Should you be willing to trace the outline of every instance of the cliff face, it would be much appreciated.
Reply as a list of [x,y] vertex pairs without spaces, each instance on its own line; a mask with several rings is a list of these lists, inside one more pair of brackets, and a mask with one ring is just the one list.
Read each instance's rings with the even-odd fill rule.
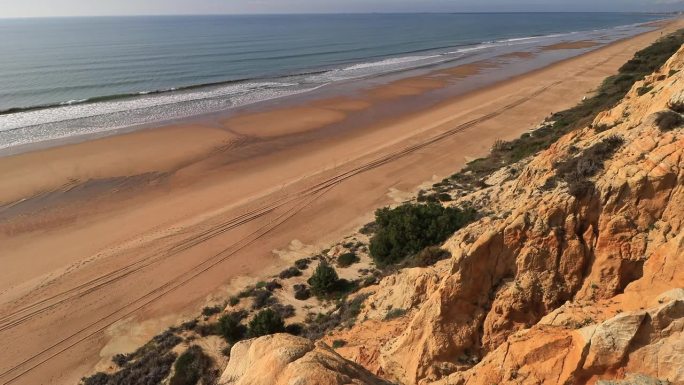
[[[347,380],[327,383],[376,383],[380,378],[404,384],[576,384],[600,381],[607,383],[684,383],[684,178],[684,131],[680,114],[684,108],[684,50],[680,50],[657,72],[636,84],[624,100],[611,110],[601,113],[590,127],[570,133],[527,163],[515,178],[466,196],[459,202],[487,199],[494,213],[459,231],[443,245],[454,256],[432,267],[407,269],[383,280],[368,299],[356,325],[325,340],[344,339],[348,344],[336,352],[373,372],[344,372]],[[266,373],[260,365],[246,365],[226,383],[290,383],[293,378],[358,367],[322,347],[312,348],[334,358],[335,366],[324,360],[310,360],[302,370],[287,369],[271,382],[239,382],[251,373]],[[407,314],[388,323],[381,320],[388,309],[407,309]],[[246,359],[235,345],[228,370]],[[294,338],[277,335],[271,339]]]

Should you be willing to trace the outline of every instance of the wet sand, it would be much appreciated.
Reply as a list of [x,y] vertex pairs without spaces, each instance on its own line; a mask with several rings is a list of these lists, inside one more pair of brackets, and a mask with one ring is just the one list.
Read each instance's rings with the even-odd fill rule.
[[[272,252],[287,247],[294,239],[318,249],[368,221],[374,208],[393,203],[397,190],[411,192],[423,183],[440,180],[463,166],[466,160],[485,155],[496,139],[512,139],[529,130],[549,114],[576,104],[639,50],[666,32],[681,28],[679,20],[656,30],[440,103],[420,111],[406,112],[402,107],[473,74],[482,73],[495,63],[478,63],[370,87],[349,97],[333,97],[284,106],[279,105],[236,116],[210,118],[0,158],[0,259],[0,339],[5,347],[0,354],[0,384],[74,384],[117,350],[136,349],[136,344],[200,309],[208,297],[228,297],[231,280],[273,274],[290,262]],[[375,120],[373,115],[380,107],[393,111]]]

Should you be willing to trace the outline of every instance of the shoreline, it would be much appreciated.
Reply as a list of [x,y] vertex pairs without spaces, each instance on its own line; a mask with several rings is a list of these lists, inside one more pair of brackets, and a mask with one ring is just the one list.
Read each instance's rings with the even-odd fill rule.
[[[267,110],[281,103],[302,104],[326,97],[344,97],[366,89],[368,84],[376,85],[428,76],[433,73],[443,71],[447,74],[450,69],[470,65],[474,61],[495,61],[506,58],[508,62],[500,68],[517,61],[530,61],[524,64],[526,68],[513,70],[509,75],[497,76],[483,84],[469,87],[466,91],[441,95],[439,99],[443,100],[448,97],[461,96],[474,89],[504,81],[517,76],[585,53],[650,31],[643,31],[626,37],[616,33],[606,40],[608,35],[595,35],[596,40],[583,40],[589,35],[596,32],[584,31],[573,39],[569,38],[572,33],[565,33],[558,35],[562,37],[536,43],[525,43],[521,46],[494,46],[496,51],[477,51],[437,62],[385,72],[321,84],[307,89],[241,105],[233,106],[219,110],[194,113],[189,116],[178,116],[168,115],[155,121],[133,123],[120,127],[110,127],[67,134],[63,137],[41,138],[34,142],[17,144],[0,149],[0,157],[16,155],[23,153],[83,142],[142,130],[153,129],[180,124],[190,124],[219,115],[231,116],[247,112]],[[196,85],[170,91],[172,94],[195,90],[209,90],[213,87],[235,84],[249,84],[254,81],[274,81],[278,78],[257,78],[249,80],[239,80],[207,85]],[[69,118],[62,123],[54,122],[58,125],[49,129],[55,131],[71,131],[66,122],[79,126],[81,118]],[[636,28],[654,28],[673,19],[665,19],[630,26]],[[166,94],[164,91],[156,91],[138,95],[143,98]],[[46,124],[39,124],[34,127],[15,128],[7,132],[39,129]],[[72,106],[96,105],[100,102],[86,101]],[[529,36],[532,39],[548,39],[556,35]],[[107,119],[108,115],[92,115],[93,119]],[[131,102],[136,98],[132,95],[120,101]],[[475,47],[486,46],[487,43],[475,43]],[[56,107],[42,108],[34,111],[51,110]],[[604,31],[616,30],[621,27],[615,27]],[[112,97],[102,97],[106,100]],[[111,120],[117,119],[112,115]],[[12,135],[5,139],[12,139]],[[84,129],[78,128],[75,132]]]
[[[223,130],[218,119],[128,134],[0,159],[0,172],[15,190],[0,193],[3,202],[10,196],[37,196],[2,211],[0,238],[13,253],[7,261],[13,276],[3,276],[0,292],[3,312],[61,293],[79,283],[100,279],[105,274],[132,266],[192,240],[192,246],[93,293],[70,299],[48,316],[38,318],[3,333],[5,340],[17,343],[6,355],[3,370],[39,347],[54,345],[56,337],[77,333],[78,338],[94,333],[67,357],[61,356],[27,376],[26,381],[49,378],[56,384],[89,371],[109,338],[95,332],[128,311],[126,307],[112,318],[103,317],[210,256],[218,255],[259,229],[268,229],[269,236],[259,238],[202,276],[202,282],[192,281],[183,286],[185,295],[166,297],[135,312],[136,323],[161,319],[160,327],[194,308],[221,286],[240,276],[256,276],[287,263],[271,252],[286,248],[295,240],[319,248],[365,222],[371,209],[401,200],[401,193],[411,193],[421,184],[455,171],[469,159],[486,153],[495,139],[510,139],[520,135],[553,111],[576,103],[636,50],[656,38],[659,30],[638,36],[442,103],[423,111],[338,132],[300,128],[340,119],[333,111],[356,111],[363,107],[358,101],[336,100],[272,117],[253,116],[236,130]],[[251,124],[290,122],[303,116],[320,118],[289,127],[286,136],[267,127],[255,135],[247,135]],[[232,220],[263,209],[272,206],[272,214],[257,217],[225,232],[216,232]],[[337,181],[321,195],[305,195],[303,199],[278,206],[283,201],[328,180]],[[396,93],[409,93],[432,87],[435,83],[421,82],[398,86]],[[65,319],[60,331],[38,332],[57,319]],[[26,260],[40,262],[40,271],[26,271]],[[417,144],[425,146],[406,154],[406,149]],[[88,321],[96,322],[97,328],[83,328]],[[683,24],[678,20],[665,27],[671,29]],[[287,226],[278,226],[280,216],[287,220]],[[339,175],[352,175],[337,182]],[[119,157],[125,148],[125,162]],[[173,153],[182,148],[186,154]]]

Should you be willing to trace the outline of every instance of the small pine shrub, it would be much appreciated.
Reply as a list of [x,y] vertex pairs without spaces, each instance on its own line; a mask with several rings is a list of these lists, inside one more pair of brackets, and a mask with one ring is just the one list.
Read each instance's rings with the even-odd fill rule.
[[243,339],[246,334],[246,327],[240,323],[246,314],[239,312],[234,312],[226,314],[220,318],[216,326],[217,331],[228,343],[233,344]]
[[334,293],[339,287],[339,278],[337,273],[334,268],[324,261],[321,261],[311,277],[309,278],[308,282],[311,287],[312,293],[317,296],[323,296]]
[[253,338],[277,333],[284,332],[285,328],[284,321],[276,312],[271,309],[265,309],[256,314],[253,319],[249,323],[248,335]]

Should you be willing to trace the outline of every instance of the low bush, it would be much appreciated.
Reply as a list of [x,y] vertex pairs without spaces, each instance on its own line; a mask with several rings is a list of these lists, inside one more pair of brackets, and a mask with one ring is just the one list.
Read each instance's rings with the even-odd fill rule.
[[169,380],[169,385],[195,385],[201,380],[201,384],[214,384],[218,378],[218,372],[214,367],[214,362],[209,356],[205,354],[199,346],[193,345],[180,355],[174,366],[174,376]]
[[314,340],[319,339],[329,331],[341,325],[347,327],[351,327],[355,322],[361,310],[364,301],[368,298],[369,294],[360,294],[349,300],[344,299],[339,302],[337,307],[325,314],[321,313],[317,314],[310,314],[307,316],[306,325],[303,330],[301,335],[307,338]]
[[302,276],[302,272],[296,267],[289,267],[279,273],[279,278],[282,279],[286,279],[294,277]]
[[384,320],[389,320],[397,318],[404,316],[407,312],[405,309],[395,308],[396,309],[392,309],[387,312],[384,318]]
[[292,318],[295,314],[295,309],[292,305],[288,305],[276,304],[270,307],[270,308],[276,312],[283,319]]
[[272,309],[265,309],[256,314],[253,319],[249,323],[248,335],[253,338],[271,334],[283,332],[285,331],[285,327],[283,319]]
[[299,259],[295,261],[294,265],[297,269],[302,270],[306,270],[308,267],[311,261],[307,258],[302,258],[304,259]]
[[375,232],[376,228],[376,224],[375,222],[371,222],[366,224],[359,230],[359,233],[366,235],[371,235]]
[[214,306],[210,307],[204,307],[202,311],[202,315],[206,317],[208,317],[219,313],[223,310],[222,307],[218,306]]
[[264,286],[266,290],[272,292],[278,289],[282,289],[282,285],[278,282],[274,280],[273,280],[269,282]]
[[652,91],[653,90],[653,86],[649,86],[651,85],[647,86],[643,86],[638,88],[637,90],[637,94],[640,96],[642,96]]
[[337,349],[345,346],[346,345],[346,341],[342,340],[334,340],[332,343],[332,347],[333,349]]
[[272,293],[270,291],[263,289],[258,289],[254,291],[253,298],[252,309],[256,310],[261,309],[276,302],[272,297]]
[[303,326],[301,324],[297,323],[292,323],[294,324],[290,324],[285,327],[285,332],[292,335],[299,336],[301,335],[303,330]]
[[311,297],[311,293],[309,289],[306,285],[302,284],[297,284],[293,286],[294,290],[294,295],[295,299],[300,300],[306,300],[310,298]]
[[656,112],[654,121],[657,127],[663,132],[670,131],[683,125],[684,125],[684,118],[679,113],[668,110]]
[[233,312],[224,315],[219,319],[216,325],[216,330],[228,343],[233,344],[241,340],[245,337],[247,331],[245,326],[240,323],[245,316],[244,312]]
[[351,252],[340,255],[337,260],[337,265],[340,267],[345,268],[350,266],[360,261],[359,257],[354,252]]
[[593,182],[587,179],[591,177],[604,168],[604,161],[611,157],[624,143],[624,139],[618,136],[612,135],[586,149],[578,156],[559,162],[554,165],[557,177],[568,183],[569,193],[573,196],[578,199],[588,196],[593,192],[594,187]]
[[409,265],[413,267],[424,267],[431,266],[441,260],[447,259],[451,256],[450,252],[435,246],[431,246],[424,249],[414,256],[410,261]]
[[122,369],[112,374],[99,373],[81,380],[83,385],[154,385],[158,384],[167,377],[170,372],[176,358],[176,354],[171,352],[159,352],[151,350],[143,354],[135,360],[130,362]]
[[412,204],[408,203],[392,209],[384,208],[376,211],[377,230],[370,242],[370,253],[377,265],[383,267],[399,262],[407,257],[420,251],[426,247],[439,244],[444,241],[456,231],[476,218],[476,211],[470,208],[462,209],[451,207],[445,208],[438,204]]

